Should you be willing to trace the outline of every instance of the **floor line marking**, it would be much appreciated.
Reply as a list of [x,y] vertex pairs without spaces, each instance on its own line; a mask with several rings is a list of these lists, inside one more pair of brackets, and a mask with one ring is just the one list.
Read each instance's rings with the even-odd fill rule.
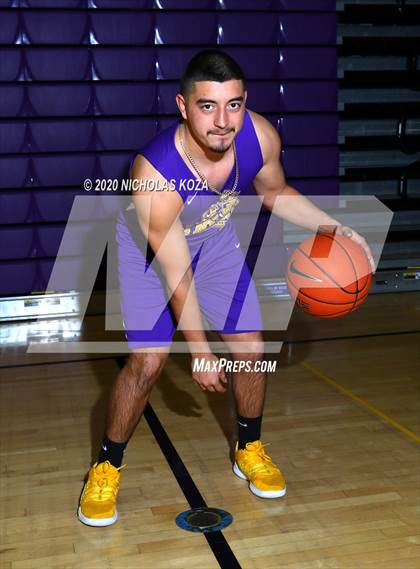
[[306,362],[299,363],[302,367],[338,390],[343,394],[351,399],[370,412],[383,420],[413,440],[417,443],[420,443],[420,437],[418,436],[412,431],[402,425],[371,404],[355,394],[350,390],[344,387],[318,368]]
[[[144,410],[144,417],[172,472],[179,486],[191,508],[206,507],[208,506],[172,442],[151,405],[148,401]],[[241,569],[241,566],[229,544],[221,530],[211,532],[203,532],[203,535],[211,549],[221,569]],[[116,360],[121,370],[125,364],[125,358],[117,357]]]

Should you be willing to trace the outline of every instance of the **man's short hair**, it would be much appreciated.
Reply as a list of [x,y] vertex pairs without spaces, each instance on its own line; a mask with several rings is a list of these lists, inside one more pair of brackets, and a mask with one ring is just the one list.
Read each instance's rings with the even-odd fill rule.
[[213,81],[222,82],[230,80],[242,80],[245,89],[245,77],[241,68],[231,56],[221,50],[213,49],[199,51],[189,62],[180,81],[180,91],[182,95],[186,96],[189,92],[196,81]]

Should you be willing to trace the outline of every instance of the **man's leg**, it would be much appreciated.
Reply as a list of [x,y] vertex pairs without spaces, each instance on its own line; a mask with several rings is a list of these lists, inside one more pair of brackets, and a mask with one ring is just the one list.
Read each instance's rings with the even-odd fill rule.
[[[233,385],[233,392],[238,416],[252,418],[258,418],[262,416],[263,412],[265,398],[267,378],[265,372],[255,371],[248,371],[244,370],[232,373]],[[247,332],[249,333],[229,334],[220,334],[222,338],[226,343],[232,356],[233,361],[241,361],[250,362],[253,369],[255,363],[263,358],[264,352],[264,344],[261,332]]]
[[[126,364],[118,375],[112,389],[109,402],[105,433],[105,437],[109,440],[119,444],[126,444],[133,433],[141,417],[155,382],[158,378],[168,356],[168,348],[156,348],[153,353],[142,350],[134,351],[130,354]],[[106,452],[102,448],[100,458],[107,460]],[[117,468],[121,464],[114,464]]]
[[[236,405],[238,436],[238,449],[245,449],[247,443],[261,439],[261,428],[267,381],[267,376],[265,372],[244,369],[232,373],[232,388]],[[221,334],[222,339],[226,342],[234,362],[242,361],[250,364],[253,369],[256,362],[261,361],[264,354],[264,344],[261,332],[248,332],[236,334]]]
[[120,479],[120,466],[124,449],[129,439],[133,433],[140,419],[151,392],[153,385],[157,379],[168,356],[168,348],[163,348],[151,353],[144,351],[137,351],[131,353],[126,364],[117,377],[111,393],[108,411],[106,430],[98,461],[89,469],[89,475],[81,496],[78,512],[79,519],[88,526],[106,526],[115,523],[118,517],[116,505]]
[[234,362],[239,361],[249,362],[251,368],[250,372],[245,369],[232,373],[233,389],[237,413],[238,425],[238,440],[235,450],[235,462],[233,468],[234,473],[239,477],[248,481],[251,492],[262,498],[277,498],[283,496],[286,492],[286,485],[283,475],[266,452],[260,438],[261,426],[266,390],[267,380],[266,373],[253,370],[255,363],[262,360],[264,353],[264,346],[261,332],[250,332],[238,334],[220,334],[228,346]]

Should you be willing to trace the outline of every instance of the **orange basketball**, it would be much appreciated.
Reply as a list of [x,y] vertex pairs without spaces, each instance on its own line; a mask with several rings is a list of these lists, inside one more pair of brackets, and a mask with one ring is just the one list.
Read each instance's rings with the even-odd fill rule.
[[307,239],[301,243],[291,256],[288,263],[286,279],[291,295],[296,298],[296,304],[307,313],[323,318],[334,318],[343,316],[353,311],[361,305],[367,297],[372,279],[371,268],[366,254],[362,248],[348,237],[326,233],[314,236]]

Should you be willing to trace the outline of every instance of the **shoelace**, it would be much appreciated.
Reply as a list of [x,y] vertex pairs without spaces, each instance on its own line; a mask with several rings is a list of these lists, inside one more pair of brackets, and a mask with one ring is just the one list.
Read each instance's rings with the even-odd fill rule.
[[[250,470],[250,474],[254,474],[258,472],[265,471],[268,473],[271,473],[278,468],[270,456],[265,452],[264,447],[268,446],[272,443],[266,443],[260,445],[256,447],[254,446],[250,448],[246,448],[246,451],[258,456],[262,460],[256,464],[254,464]],[[248,462],[254,463],[255,457],[245,455],[247,463]],[[247,443],[246,447],[249,445]]]
[[[110,461],[105,461],[106,470],[102,465],[100,469],[97,468],[98,464],[96,462],[93,466],[94,472],[92,484],[87,489],[87,495],[94,500],[103,500],[105,501],[114,497],[119,487],[119,481],[115,472],[109,472],[111,465]],[[119,471],[126,466],[125,464],[115,469],[115,470]]]

